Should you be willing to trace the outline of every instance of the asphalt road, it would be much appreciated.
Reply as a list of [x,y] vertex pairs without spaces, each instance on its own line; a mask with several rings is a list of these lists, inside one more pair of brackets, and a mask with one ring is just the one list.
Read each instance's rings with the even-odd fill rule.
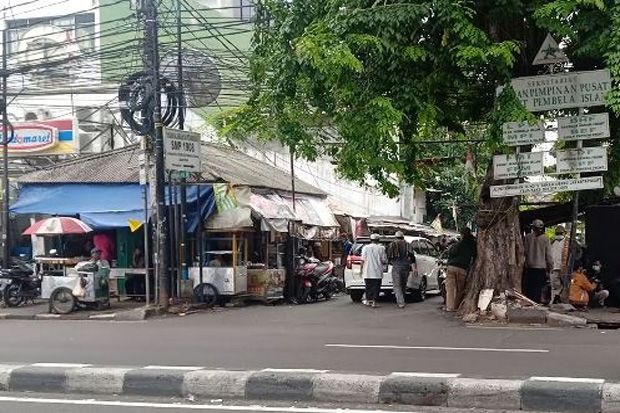
[[39,362],[104,364],[117,366],[156,365],[195,366],[232,369],[293,368],[325,369],[356,372],[400,372],[459,373],[467,376],[502,377],[554,376],[603,378],[620,381],[619,332],[614,330],[499,328],[474,328],[466,327],[438,310],[439,301],[436,297],[422,304],[412,304],[402,311],[387,303],[377,310],[351,303],[346,296],[331,302],[300,306],[255,306],[227,309],[215,312],[139,322],[67,321],[1,321],[0,362],[32,363]]

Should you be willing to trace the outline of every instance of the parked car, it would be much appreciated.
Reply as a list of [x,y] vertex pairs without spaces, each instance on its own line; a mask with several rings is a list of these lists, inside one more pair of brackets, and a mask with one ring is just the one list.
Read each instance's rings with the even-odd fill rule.
[[[427,238],[406,236],[405,240],[411,244],[416,254],[417,273],[411,272],[407,284],[407,295],[414,301],[425,301],[427,293],[440,294],[439,275],[443,268],[438,264],[439,251]],[[365,289],[364,280],[361,273],[361,251],[364,246],[370,243],[370,239],[362,238],[355,241],[347,260],[344,277],[346,290],[353,302],[361,302]],[[381,292],[387,294],[393,294],[393,285],[391,273],[392,268],[390,264],[383,276]],[[380,241],[386,248],[395,238],[391,236],[384,236]]]

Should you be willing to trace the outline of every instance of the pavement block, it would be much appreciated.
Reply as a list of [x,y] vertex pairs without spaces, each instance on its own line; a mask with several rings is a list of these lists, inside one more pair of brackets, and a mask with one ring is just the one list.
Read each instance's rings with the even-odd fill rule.
[[384,379],[381,385],[379,397],[380,403],[393,404],[402,404],[422,406],[447,406],[449,390],[449,378],[445,377],[398,374],[392,374]]
[[325,374],[320,374],[314,377],[313,399],[318,401],[335,402],[368,403],[375,404],[379,402],[379,394],[383,377],[381,376],[327,373]]
[[584,318],[564,314],[560,314],[555,312],[549,312],[547,315],[547,324],[551,326],[562,327],[585,327],[588,321]]
[[191,395],[199,397],[210,398],[235,399],[241,399],[245,398],[247,379],[255,372],[249,371],[235,371],[213,370],[198,370],[187,373],[184,378],[184,395],[187,396]]
[[580,413],[600,413],[602,406],[602,394],[603,380],[583,379],[543,378],[531,378],[523,383],[521,391],[521,406],[522,410],[536,411],[546,411]]
[[511,308],[509,307],[506,314],[507,318],[510,323],[531,324],[545,324],[546,322],[547,310],[543,308]]
[[114,315],[114,320],[119,321],[141,321],[147,319],[147,310],[145,307],[141,307],[135,309],[123,311],[116,312]]
[[8,387],[10,391],[20,391],[50,393],[64,393],[66,389],[66,374],[67,368],[41,367],[27,366],[13,370],[10,374],[9,385]]
[[521,394],[520,392],[523,381],[519,380],[493,380],[483,379],[455,378],[450,383],[450,389],[448,397],[448,407],[498,409],[519,410],[521,406]]
[[0,367],[0,391],[9,391],[9,384],[11,373],[15,370],[24,366],[22,365],[18,365],[2,364]]
[[188,372],[184,370],[151,369],[138,369],[125,372],[123,387],[123,394],[130,395],[152,396],[175,397],[183,397],[183,391],[184,375]]
[[296,372],[260,371],[251,375],[248,379],[246,386],[246,398],[259,400],[264,399],[280,400],[303,401],[308,401],[312,400],[313,392],[313,378],[318,373]]
[[602,402],[602,413],[620,413],[620,383],[606,383],[603,385]]
[[125,374],[132,369],[114,368],[104,368],[88,367],[86,368],[77,369],[67,371],[66,375],[67,381],[66,385],[69,392],[92,394],[121,394],[123,391],[123,386]]

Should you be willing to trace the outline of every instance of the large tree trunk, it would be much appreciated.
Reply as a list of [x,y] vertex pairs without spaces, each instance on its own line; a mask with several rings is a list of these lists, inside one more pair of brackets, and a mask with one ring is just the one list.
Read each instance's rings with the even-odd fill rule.
[[465,315],[476,311],[478,296],[482,289],[494,289],[496,294],[511,288],[521,291],[521,281],[524,258],[524,252],[519,219],[519,197],[507,198],[490,198],[490,185],[498,183],[493,181],[492,165],[488,170],[481,192],[481,206],[476,219],[479,230],[477,236],[477,257],[469,276],[467,288],[460,312]]

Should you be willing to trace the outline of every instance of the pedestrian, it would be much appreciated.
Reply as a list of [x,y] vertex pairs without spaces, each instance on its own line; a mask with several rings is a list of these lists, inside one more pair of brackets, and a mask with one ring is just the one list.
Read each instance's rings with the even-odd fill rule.
[[557,225],[555,228],[555,236],[551,244],[551,251],[553,259],[553,269],[551,273],[552,301],[554,303],[565,301],[564,297],[566,290],[564,287],[562,270],[564,266],[563,263],[563,258],[566,241],[565,232],[565,228],[561,225]]
[[405,308],[405,297],[408,278],[412,269],[412,265],[416,263],[415,258],[415,253],[411,245],[404,239],[404,235],[402,231],[395,232],[395,240],[389,244],[387,251],[388,262],[392,264],[392,270],[393,290],[396,297],[397,306],[400,308]]
[[446,311],[451,312],[457,311],[463,299],[466,283],[467,274],[476,257],[477,251],[476,239],[469,228],[465,227],[461,230],[461,239],[449,249],[447,262],[445,288],[446,290]]
[[539,219],[535,219],[532,223],[532,231],[524,238],[525,260],[525,267],[522,282],[523,292],[526,297],[537,303],[543,303],[543,290],[548,280],[548,274],[553,269],[554,265],[550,241],[545,234],[545,229],[544,222]]
[[350,240],[348,234],[344,233],[341,234],[342,248],[342,254],[341,265],[346,265],[346,262],[351,250],[353,246],[353,244]]
[[373,233],[370,238],[372,242],[362,248],[362,267],[361,269],[366,287],[364,304],[374,308],[378,307],[377,301],[379,296],[384,271],[384,267],[387,263],[387,256],[385,247],[380,242],[380,238],[379,234]]

